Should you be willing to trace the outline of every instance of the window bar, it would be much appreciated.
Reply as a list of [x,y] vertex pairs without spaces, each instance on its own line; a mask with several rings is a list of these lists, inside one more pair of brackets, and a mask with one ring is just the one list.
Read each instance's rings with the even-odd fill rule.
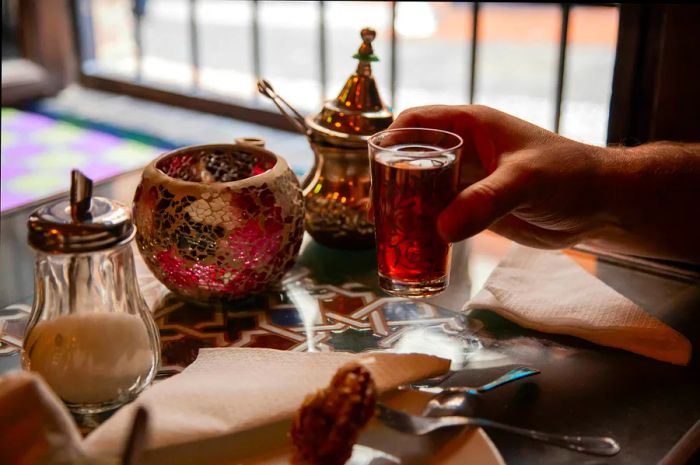
[[252,5],[252,25],[251,29],[252,35],[252,46],[253,70],[256,81],[262,77],[261,74],[260,45],[259,16],[259,4],[258,0],[253,0]]
[[471,51],[469,75],[470,75],[469,86],[469,103],[473,105],[475,98],[475,89],[477,60],[478,40],[478,19],[480,7],[479,2],[472,2],[472,20]]
[[327,83],[327,64],[326,33],[326,26],[325,5],[325,1],[319,1],[319,37],[318,35],[319,43],[319,78],[320,84],[321,102],[326,101]]
[[568,31],[571,3],[561,3],[562,13],[562,19],[560,40],[559,55],[557,82],[555,107],[554,128],[554,132],[559,133],[561,118],[565,67],[568,39]]
[[136,68],[136,81],[141,81],[143,78],[143,54],[142,31],[143,29],[142,24],[142,20],[145,13],[145,6],[146,0],[135,0],[133,5],[134,27],[135,50]]
[[[86,62],[92,62],[95,58],[95,42],[93,25],[92,20],[92,13],[91,2],[88,0],[78,0],[74,5],[74,35],[78,38],[77,45],[78,56],[81,70]],[[3,2],[3,7],[9,6],[9,2]]]
[[396,26],[397,8],[397,2],[392,0],[391,5],[392,8],[391,13],[391,31],[390,54],[390,84],[391,104],[392,110],[396,108],[397,99],[396,96],[397,68],[397,36],[395,26]]
[[189,17],[190,47],[190,53],[192,72],[192,88],[196,91],[200,85],[200,70],[199,47],[199,41],[197,23],[196,6],[197,0],[190,0]]

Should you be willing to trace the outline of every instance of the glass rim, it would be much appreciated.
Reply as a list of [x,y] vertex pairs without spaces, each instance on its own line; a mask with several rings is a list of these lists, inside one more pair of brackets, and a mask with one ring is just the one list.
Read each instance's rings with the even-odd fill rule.
[[[459,150],[463,146],[464,142],[463,138],[455,133],[445,130],[430,128],[406,127],[404,128],[388,129],[375,133],[369,138],[367,142],[369,146],[377,150],[399,153],[403,155],[418,156],[433,156],[448,152]],[[377,137],[392,133],[408,132],[411,131],[437,133],[455,137],[458,142],[453,146],[446,148],[434,149],[434,150],[403,152],[403,151],[388,149],[388,148],[377,145],[374,141]]]

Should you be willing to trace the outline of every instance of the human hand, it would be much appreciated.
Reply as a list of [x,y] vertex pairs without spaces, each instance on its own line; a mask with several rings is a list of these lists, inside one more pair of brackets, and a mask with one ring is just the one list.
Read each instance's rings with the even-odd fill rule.
[[487,228],[525,245],[542,248],[563,248],[587,239],[594,238],[615,227],[614,218],[602,208],[601,189],[605,177],[601,175],[606,156],[605,149],[572,141],[512,116],[487,107],[474,105],[470,106],[432,106],[415,108],[402,112],[389,129],[405,127],[427,127],[451,131],[461,136],[465,141],[461,161],[461,191],[439,217],[438,228],[444,239],[453,242],[469,237]]

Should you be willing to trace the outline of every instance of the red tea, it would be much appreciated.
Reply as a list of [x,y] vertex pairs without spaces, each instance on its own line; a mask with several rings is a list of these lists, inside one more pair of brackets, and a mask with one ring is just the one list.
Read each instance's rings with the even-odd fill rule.
[[387,151],[374,154],[372,158],[372,189],[380,281],[382,277],[401,282],[410,287],[411,283],[438,284],[442,280],[445,287],[450,263],[450,245],[441,239],[437,231],[437,217],[456,194],[458,182],[457,162],[453,153],[441,153],[434,156],[425,156],[426,151],[442,149],[425,145],[407,144],[403,146],[386,147]]

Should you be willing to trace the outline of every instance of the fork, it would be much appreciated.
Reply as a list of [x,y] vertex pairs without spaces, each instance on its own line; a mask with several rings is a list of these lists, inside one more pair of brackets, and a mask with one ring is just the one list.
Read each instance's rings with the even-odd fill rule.
[[496,429],[515,434],[582,453],[601,456],[614,456],[621,450],[619,444],[613,439],[608,437],[576,436],[554,434],[512,426],[486,419],[473,417],[458,416],[425,417],[410,414],[406,412],[394,409],[382,404],[377,404],[378,419],[387,426],[400,432],[417,435],[424,435],[443,428],[457,426],[476,426]]

